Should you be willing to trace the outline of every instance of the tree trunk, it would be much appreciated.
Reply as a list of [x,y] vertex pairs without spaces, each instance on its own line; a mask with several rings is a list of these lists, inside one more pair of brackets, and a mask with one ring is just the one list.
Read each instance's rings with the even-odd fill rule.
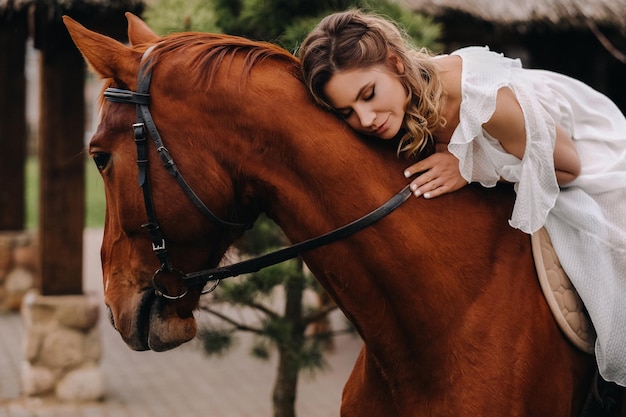
[[[291,275],[285,282],[285,318],[290,324],[290,335],[280,342],[278,347],[279,361],[273,395],[274,417],[296,417],[295,408],[297,389],[298,376],[300,368],[298,356],[302,349],[304,341],[304,329],[302,323],[302,301],[304,289],[304,278],[301,273]],[[302,271],[302,261],[298,257],[298,271]]]
[[299,371],[297,365],[297,360],[294,360],[293,353],[286,349],[279,348],[279,363],[277,371],[277,375],[273,393],[273,399],[274,417],[296,417],[295,409],[295,405],[297,390],[297,383]]

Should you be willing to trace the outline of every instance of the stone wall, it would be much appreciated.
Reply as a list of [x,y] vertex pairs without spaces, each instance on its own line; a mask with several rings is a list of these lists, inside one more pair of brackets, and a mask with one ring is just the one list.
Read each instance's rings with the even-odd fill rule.
[[104,395],[104,383],[100,365],[102,353],[101,337],[98,324],[100,301],[96,295],[41,296],[33,290],[26,295],[22,304],[22,316],[25,328],[25,356],[22,369],[22,389],[25,396],[50,397],[64,401],[91,401],[101,399]]
[[2,231],[0,234],[0,311],[19,311],[22,300],[25,294],[35,286],[35,275],[37,271],[36,240],[33,232],[23,231]]

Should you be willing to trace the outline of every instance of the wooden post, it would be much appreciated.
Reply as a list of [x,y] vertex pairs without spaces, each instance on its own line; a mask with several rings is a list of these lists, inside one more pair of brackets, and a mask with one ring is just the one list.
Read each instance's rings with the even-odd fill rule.
[[24,196],[26,144],[26,122],[25,99],[26,93],[25,62],[27,31],[27,17],[26,10],[18,11],[11,10],[5,17],[0,13],[1,24],[0,29],[0,157],[0,213],[0,230],[22,230],[25,222],[25,200]]
[[83,58],[74,45],[60,19],[49,19],[43,10],[36,15],[36,45],[41,51],[41,75],[40,82],[41,100],[39,154],[40,180],[39,209],[39,256],[41,273],[38,282],[41,295],[69,295],[82,293],[82,255],[84,219],[84,170],[85,160],[84,149],[85,113],[84,93],[85,69]]

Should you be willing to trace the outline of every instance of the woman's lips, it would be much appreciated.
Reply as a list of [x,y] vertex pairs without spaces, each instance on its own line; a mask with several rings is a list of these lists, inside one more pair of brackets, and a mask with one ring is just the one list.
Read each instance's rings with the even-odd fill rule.
[[379,136],[385,132],[387,130],[388,126],[388,119],[380,125],[380,126],[375,129],[374,129],[373,133],[378,136]]

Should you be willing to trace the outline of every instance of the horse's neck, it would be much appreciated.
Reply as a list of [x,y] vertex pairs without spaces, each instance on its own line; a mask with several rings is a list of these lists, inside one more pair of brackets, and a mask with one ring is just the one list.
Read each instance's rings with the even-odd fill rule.
[[[407,183],[402,173],[408,162],[397,159],[394,148],[381,149],[378,142],[366,143],[353,134],[332,115],[315,108],[308,100],[301,84],[286,77],[284,82],[271,82],[265,77],[256,81],[253,77],[250,83],[258,82],[264,93],[257,101],[247,98],[247,102],[272,103],[266,106],[238,104],[236,115],[240,139],[236,153],[232,144],[222,152],[232,155],[233,177],[243,176],[271,217],[294,243],[322,234],[344,225],[383,204]],[[489,234],[495,221],[507,228],[506,215],[495,218],[493,213],[497,198],[487,202],[469,192],[458,192],[444,198],[431,200],[412,198],[400,208],[376,224],[347,239],[303,254],[304,259],[320,281],[358,326],[362,326],[362,334],[375,333],[382,326],[390,326],[392,320],[411,320],[410,325],[427,309],[435,307],[440,314],[428,313],[421,325],[436,327],[448,318],[449,311],[438,305],[442,294],[454,299],[457,289],[443,288],[445,280],[459,280],[458,268],[468,263],[474,270],[485,269],[484,276],[489,276],[487,259],[493,258],[488,250],[494,249]],[[468,240],[468,224],[474,229],[473,239],[490,243],[480,246]],[[450,265],[449,257],[465,257],[463,262]],[[430,327],[421,334],[436,332]],[[476,245],[476,254],[467,252]],[[479,287],[480,282],[470,283]],[[466,238],[462,243],[453,243]]]
[[[412,198],[384,219],[351,237],[303,254],[303,258],[316,277],[356,327],[380,365],[390,372],[400,363],[441,364],[458,347],[450,328],[462,317],[488,321],[487,310],[476,311],[473,306],[477,296],[491,302],[492,291],[485,297],[485,289],[506,285],[506,277],[518,274],[510,265],[517,265],[506,248],[523,248],[524,242],[507,224],[512,193],[500,190],[485,191],[479,188],[467,188],[443,197],[430,200]],[[342,127],[336,126],[323,133],[323,127],[309,127],[299,135],[295,131],[285,135],[286,144],[264,147],[274,151],[277,155],[263,155],[258,174],[267,193],[264,197],[270,215],[294,243],[329,231],[345,224],[380,206],[404,186],[407,181],[402,174],[406,164],[396,158],[394,152],[377,150],[349,135],[341,136]],[[413,387],[430,373],[410,368],[387,377],[405,379]]]
[[[291,241],[295,243],[330,231],[357,219],[382,205],[407,183],[402,173],[406,163],[399,161],[392,149],[377,149],[358,139],[338,125],[326,132],[321,131],[324,127],[310,127],[317,135],[286,135],[284,140],[292,143],[271,146],[277,156],[264,155],[259,165],[263,165],[260,183],[266,184],[264,197],[269,216],[281,227]],[[427,254],[430,249],[419,247],[429,242],[428,236],[437,214],[432,211],[420,211],[415,207],[422,203],[412,197],[404,206],[376,224],[344,240],[304,254],[305,261],[326,288],[331,292],[347,314],[357,316],[365,314],[373,306],[354,303],[360,291],[369,292],[380,286],[395,286],[400,293],[403,285],[387,277],[406,274],[406,269],[399,271],[385,267],[394,257],[401,265],[421,261],[409,258],[412,253]],[[411,252],[397,246],[399,239],[411,245]],[[347,293],[339,294],[342,287],[351,288]],[[288,160],[280,162],[285,154],[290,156]]]
[[[300,136],[293,138],[297,151],[290,144],[288,151],[278,153],[289,155],[289,161],[275,165],[277,173],[272,175],[271,194],[266,197],[269,214],[281,227],[292,241],[300,241],[327,232],[350,222],[382,205],[407,183],[402,174],[404,166],[391,150],[385,154],[379,154],[380,150],[375,150],[341,128],[327,135],[319,134],[313,139]],[[301,143],[306,139],[309,143]]]

